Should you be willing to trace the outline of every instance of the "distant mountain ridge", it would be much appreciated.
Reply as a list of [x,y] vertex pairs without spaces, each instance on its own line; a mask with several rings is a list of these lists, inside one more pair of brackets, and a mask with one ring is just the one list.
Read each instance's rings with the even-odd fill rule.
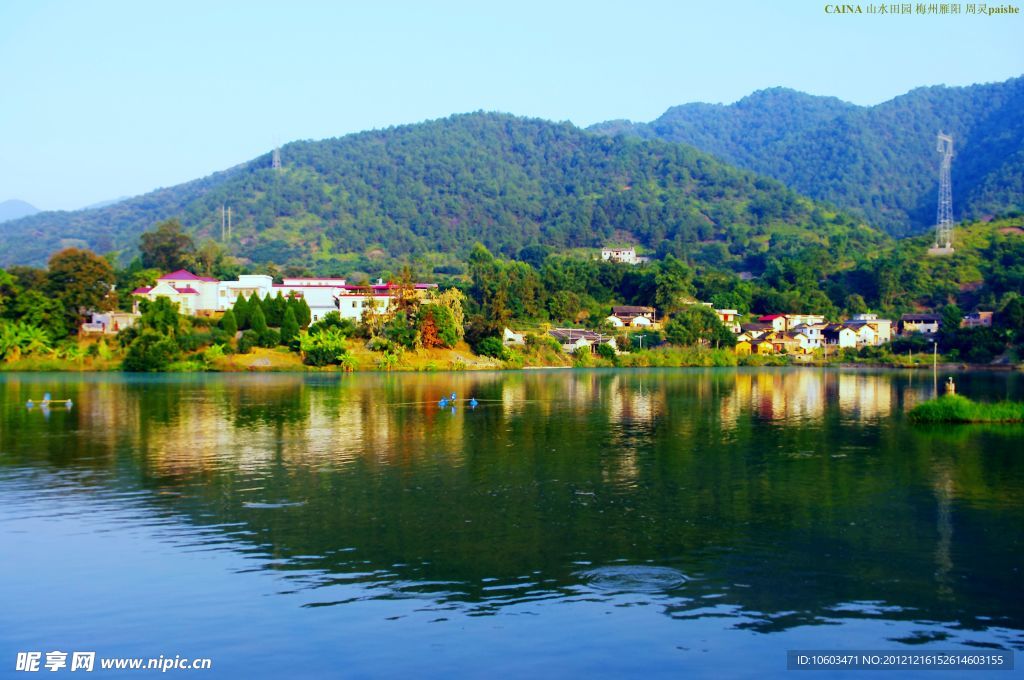
[[194,236],[220,238],[222,205],[232,207],[234,240],[228,245],[232,253],[259,263],[297,264],[323,271],[352,254],[380,253],[385,257],[403,257],[432,252],[467,252],[477,240],[507,256],[533,243],[557,247],[595,247],[613,239],[708,259],[718,265],[743,267],[743,259],[789,242],[842,243],[842,248],[865,248],[885,237],[846,216],[822,209],[773,180],[730,167],[690,147],[654,140],[616,139],[585,132],[574,126],[501,114],[477,113],[331,139],[290,143],[282,148],[283,169],[272,170],[269,154],[207,177],[92,210],[43,213],[4,225],[8,237],[0,240],[0,266],[15,263],[43,264],[51,252],[67,244],[85,245],[99,252],[135,248],[139,235],[161,220],[177,216]]
[[672,107],[650,124],[618,120],[597,124],[588,129],[599,134],[632,136],[690,144],[726,162],[778,179],[798,192],[852,211],[897,236],[921,232],[934,225],[938,168],[935,135],[940,130],[955,137],[953,180],[955,218],[961,220],[1024,207],[1024,76],[1002,82],[961,87],[924,87],[872,107],[857,106],[832,97],[815,96],[783,88],[760,90],[728,106],[698,103]]
[[0,202],[0,222],[4,222],[36,214],[41,211],[38,208],[24,201],[13,199]]

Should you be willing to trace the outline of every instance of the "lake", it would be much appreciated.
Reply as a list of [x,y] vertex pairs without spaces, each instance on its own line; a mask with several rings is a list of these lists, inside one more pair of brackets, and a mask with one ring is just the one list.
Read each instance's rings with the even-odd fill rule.
[[[0,374],[0,676],[13,670],[18,651],[95,651],[98,657],[210,657],[213,667],[202,677],[660,677],[769,677],[786,675],[787,649],[895,650],[1024,650],[1024,426],[912,426],[904,414],[934,391],[931,373],[785,369],[654,369],[343,375],[242,375]],[[1024,375],[980,372],[956,374],[958,392],[980,401],[1024,397]],[[46,392],[75,406],[26,409]],[[437,403],[454,390],[455,409]]]

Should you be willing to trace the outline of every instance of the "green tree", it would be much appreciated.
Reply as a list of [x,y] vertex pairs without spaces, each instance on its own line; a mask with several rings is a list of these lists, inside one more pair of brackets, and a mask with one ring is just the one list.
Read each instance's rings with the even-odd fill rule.
[[240,292],[232,308],[238,330],[244,330],[250,328],[251,306],[248,300]]
[[62,303],[70,328],[77,328],[87,312],[112,309],[115,298],[110,294],[116,279],[113,270],[107,260],[90,251],[73,248],[68,248],[55,254],[50,258],[48,273],[48,288],[51,295]]
[[948,304],[942,309],[941,316],[941,328],[944,333],[951,333],[960,327],[961,322],[963,318],[963,313],[959,306],[955,304]]
[[655,301],[657,306],[665,314],[671,314],[682,307],[686,298],[692,296],[694,292],[693,283],[693,271],[682,261],[670,254],[660,264],[658,272],[655,277],[656,287]]
[[158,223],[153,231],[142,234],[139,241],[139,247],[143,266],[147,268],[156,268],[167,272],[189,267],[194,263],[195,247],[191,237],[184,233],[181,223],[175,218]]
[[720,320],[713,310],[702,305],[688,305],[671,317],[665,329],[666,338],[672,344],[682,346],[690,346],[700,344],[706,344],[716,347],[732,347],[735,343],[735,336]]
[[220,328],[233,340],[238,330],[238,326],[233,309],[227,309],[220,321]]
[[249,301],[252,306],[251,315],[249,321],[250,328],[258,334],[262,334],[268,327],[262,306],[258,298]]
[[285,309],[280,329],[280,341],[282,345],[288,346],[294,338],[298,337],[299,327],[295,315],[294,308],[289,306]]

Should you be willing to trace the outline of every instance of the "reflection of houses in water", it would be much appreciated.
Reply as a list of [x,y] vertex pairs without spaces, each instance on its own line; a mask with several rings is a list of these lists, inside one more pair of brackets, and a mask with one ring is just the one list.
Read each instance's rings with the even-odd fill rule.
[[527,393],[526,383],[519,381],[506,381],[501,386],[501,404],[503,412],[506,416],[521,415],[526,407]]
[[608,413],[610,422],[637,423],[651,424],[661,414],[664,401],[663,395],[657,394],[649,388],[645,388],[642,382],[638,384],[625,384],[620,376],[615,376],[606,387],[608,394]]
[[852,373],[843,373],[836,375],[836,387],[839,409],[843,416],[855,419],[875,419],[889,416],[892,409],[892,383],[888,376],[874,374]]
[[737,394],[743,394],[749,390],[752,409],[764,419],[783,420],[821,418],[826,407],[824,378],[821,373],[798,370],[791,372],[761,372],[751,376],[741,374],[737,376]]

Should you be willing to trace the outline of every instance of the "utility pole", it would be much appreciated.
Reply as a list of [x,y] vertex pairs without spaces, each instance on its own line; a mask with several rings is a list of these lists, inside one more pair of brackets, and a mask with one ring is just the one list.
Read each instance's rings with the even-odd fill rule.
[[231,240],[232,232],[232,208],[228,206],[227,211],[227,238],[229,242]]
[[225,207],[222,203],[221,214],[222,221],[221,228],[221,239],[223,243],[226,238],[226,212]]

